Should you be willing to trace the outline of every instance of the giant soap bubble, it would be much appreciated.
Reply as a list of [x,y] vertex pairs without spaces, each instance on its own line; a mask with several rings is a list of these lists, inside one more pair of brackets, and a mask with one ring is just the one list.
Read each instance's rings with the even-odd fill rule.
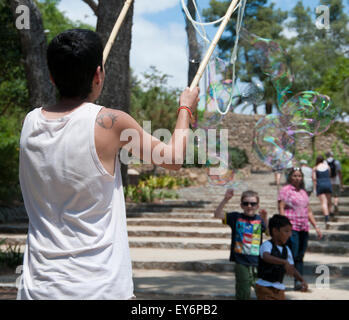
[[312,91],[303,91],[290,98],[282,107],[282,112],[294,129],[296,134],[299,133],[305,133],[304,137],[308,136],[310,137],[322,134],[327,131],[335,119],[337,112],[332,106],[330,98],[328,96]]
[[255,127],[253,139],[253,149],[256,153],[261,161],[275,170],[282,170],[288,167],[293,158],[295,150],[295,140],[293,135],[290,135],[290,128],[285,117],[279,114],[270,114],[260,119],[257,123]]

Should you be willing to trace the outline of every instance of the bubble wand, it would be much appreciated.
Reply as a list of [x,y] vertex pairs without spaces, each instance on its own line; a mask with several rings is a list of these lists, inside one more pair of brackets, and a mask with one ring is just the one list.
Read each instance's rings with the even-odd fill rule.
[[116,22],[111,33],[107,43],[104,49],[103,56],[103,64],[105,64],[111,49],[115,41],[117,35],[123,22],[130,7],[133,1],[134,0],[126,0],[124,5]]
[[[232,1],[216,34],[205,55],[192,82],[190,88],[192,90],[197,86],[203,74],[212,55],[222,35],[227,24],[233,13],[237,7],[240,0],[232,0]],[[197,119],[195,119],[193,124],[191,125],[195,126]]]

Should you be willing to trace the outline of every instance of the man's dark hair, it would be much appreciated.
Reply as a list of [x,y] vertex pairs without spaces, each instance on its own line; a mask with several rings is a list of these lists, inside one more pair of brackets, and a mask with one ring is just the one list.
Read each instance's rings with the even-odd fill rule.
[[90,30],[80,29],[72,29],[63,32],[55,37],[49,44],[47,52],[47,58],[49,70],[61,97],[72,98],[77,98],[86,99],[92,88],[92,80],[99,65],[103,71],[103,46],[102,41],[98,34]]
[[281,230],[279,229],[288,225],[292,227],[292,225],[290,221],[286,216],[278,214],[273,215],[269,220],[269,224],[268,226],[269,228],[269,232],[272,237],[272,231],[275,227],[277,230]]

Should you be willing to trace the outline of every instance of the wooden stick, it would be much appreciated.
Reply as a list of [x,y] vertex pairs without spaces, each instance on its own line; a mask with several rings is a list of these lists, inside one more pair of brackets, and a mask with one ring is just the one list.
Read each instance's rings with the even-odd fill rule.
[[129,8],[134,0],[126,0],[121,12],[114,26],[104,50],[103,55],[103,63],[105,63],[107,59],[111,49],[115,41],[116,37],[123,22],[125,18]]
[[192,82],[190,88],[192,90],[197,86],[203,74],[211,56],[221,37],[227,24],[235,9],[239,0],[232,0],[232,1],[228,9],[224,19],[221,24],[208,50],[207,51],[205,56],[200,65],[195,77]]

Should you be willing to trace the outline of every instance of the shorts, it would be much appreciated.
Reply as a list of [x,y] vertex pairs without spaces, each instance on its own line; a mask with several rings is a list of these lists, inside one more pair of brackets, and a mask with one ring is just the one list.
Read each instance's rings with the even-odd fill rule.
[[335,197],[339,197],[340,195],[340,188],[339,184],[332,184],[332,196]]
[[260,300],[285,300],[285,292],[284,290],[280,290],[273,287],[267,287],[256,284],[256,291],[257,299]]

